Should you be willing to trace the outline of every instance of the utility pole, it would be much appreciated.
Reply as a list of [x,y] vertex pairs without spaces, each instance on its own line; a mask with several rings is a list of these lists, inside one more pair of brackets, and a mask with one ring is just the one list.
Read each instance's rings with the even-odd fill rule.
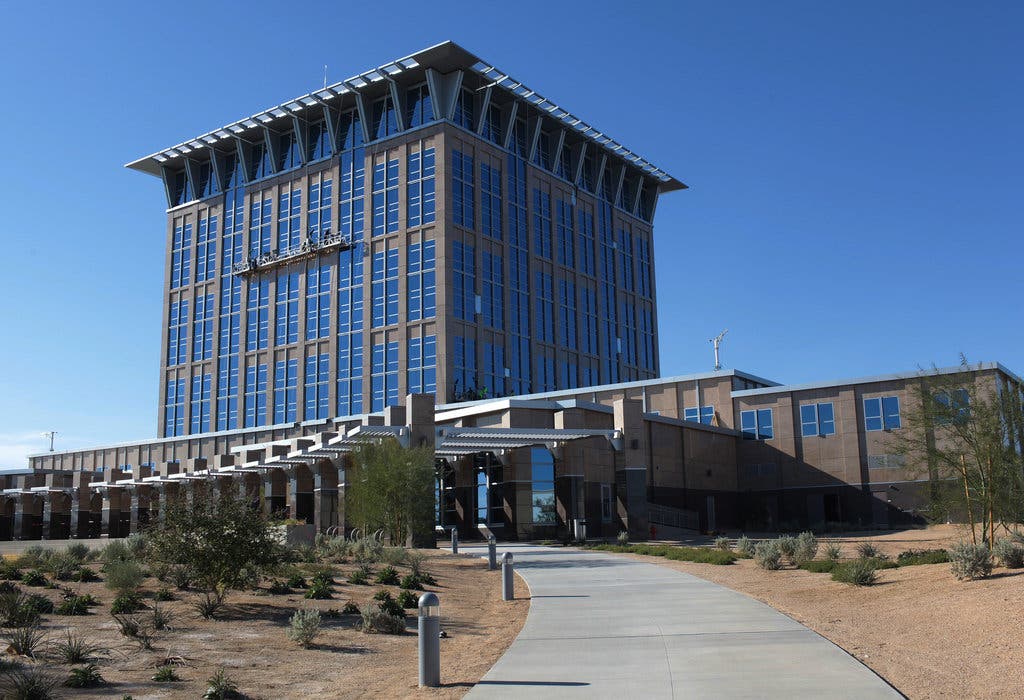
[[49,451],[52,452],[54,451],[54,438],[58,431],[49,431],[47,432],[43,432],[42,435],[45,438],[49,438],[50,443],[49,447]]
[[728,329],[725,329],[714,338],[708,340],[713,344],[715,365],[714,366],[715,372],[721,369],[720,357],[719,352],[721,343],[724,337],[728,333]]

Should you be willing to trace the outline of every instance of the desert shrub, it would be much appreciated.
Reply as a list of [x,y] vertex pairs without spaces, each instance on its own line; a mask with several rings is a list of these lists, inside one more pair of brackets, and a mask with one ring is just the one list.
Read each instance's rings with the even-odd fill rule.
[[411,590],[423,590],[423,585],[420,581],[419,577],[413,574],[403,576],[399,584],[402,589]]
[[87,566],[80,566],[75,572],[71,580],[78,582],[91,582],[98,581],[99,577],[93,569]]
[[122,594],[136,590],[144,580],[146,575],[142,567],[132,559],[123,561],[113,561],[106,565],[105,571],[106,575],[105,586],[109,589]]
[[366,566],[361,566],[350,575],[347,580],[349,584],[362,585],[369,585],[369,577],[372,571]]
[[809,561],[814,559],[818,552],[819,546],[819,541],[811,531],[803,531],[796,538],[796,545],[793,559],[797,562]]
[[907,566],[945,563],[949,561],[949,557],[948,552],[944,549],[933,549],[931,550],[907,550],[900,553],[897,557],[896,562],[898,566]]
[[334,577],[335,571],[332,567],[318,567],[312,570],[311,585],[320,582],[330,585],[334,585],[335,581]]
[[625,546],[629,544],[629,535],[627,531],[620,531],[617,536],[616,541],[619,546]]
[[754,553],[755,545],[754,541],[745,535],[741,535],[741,537],[737,539],[736,546],[736,551],[741,554],[747,557],[753,557]]
[[317,578],[312,580],[307,590],[303,596],[308,599],[328,599],[332,598],[332,590],[330,585],[323,578]]
[[832,571],[832,580],[852,585],[867,586],[874,584],[877,579],[876,562],[871,559],[863,558],[836,565]]
[[349,548],[352,557],[359,563],[372,563],[380,561],[383,557],[383,544],[372,537],[362,537],[350,543]]
[[21,580],[22,573],[18,567],[12,562],[3,559],[0,563],[0,579],[11,581]]
[[10,581],[0,581],[0,594],[16,593],[20,590],[17,585]]
[[63,685],[74,688],[90,688],[97,687],[105,683],[96,665],[90,662],[84,666],[72,669],[68,678]]
[[151,624],[153,629],[160,631],[169,629],[173,617],[170,611],[165,608],[163,608],[158,604],[154,604],[152,612]]
[[[738,558],[736,554],[706,547],[683,547],[659,544],[613,545],[599,544],[588,546],[590,549],[620,553],[633,553],[651,556],[660,556],[675,561],[684,561],[722,565],[733,564]],[[426,585],[436,585],[436,581],[430,576],[428,581],[427,575],[421,575],[419,580]]]
[[173,593],[169,588],[164,586],[159,588],[154,594],[154,600],[162,602],[170,601],[175,599],[175,595]]
[[106,656],[108,652],[106,648],[88,642],[85,637],[76,634],[69,629],[63,639],[51,645],[50,654],[62,664],[76,664],[93,662],[101,656]]
[[162,683],[173,682],[178,682],[182,680],[180,676],[178,676],[174,667],[169,665],[159,666],[156,672],[152,677],[151,680]]
[[292,589],[287,584],[275,579],[268,584],[268,593],[271,595],[282,595],[291,593]]
[[295,574],[288,578],[284,585],[289,588],[305,588],[307,584],[305,578],[299,574]]
[[226,672],[224,668],[220,668],[208,681],[208,686],[206,691],[203,696],[203,700],[229,700],[240,697],[238,690],[238,685]]
[[814,573],[827,573],[832,572],[837,565],[836,561],[825,559],[827,560],[810,560],[802,561],[798,566],[798,568]]
[[130,558],[140,560],[146,556],[148,548],[148,539],[146,535],[140,532],[131,533],[131,534],[123,540],[125,546],[128,552]]
[[401,590],[397,599],[397,603],[404,609],[416,609],[418,606],[418,597],[409,590]]
[[179,590],[188,590],[192,583],[193,575],[191,571],[187,566],[175,565],[166,567],[165,579],[173,585]]
[[48,582],[46,577],[42,572],[37,569],[33,569],[23,574],[20,581],[25,585],[35,587],[39,587],[47,585]]
[[44,566],[45,562],[53,555],[52,551],[45,548],[40,545],[33,545],[28,547],[20,554],[16,560],[17,564],[23,568],[38,568]]
[[717,549],[725,551],[731,551],[732,545],[731,539],[727,537],[722,536],[715,538],[714,545]]
[[49,614],[54,612],[55,607],[53,601],[44,595],[38,594],[29,594],[23,602],[23,608],[29,613],[38,616],[44,614]]
[[409,567],[412,574],[417,576],[422,570],[422,565],[426,558],[424,553],[413,550],[406,550],[406,562]]
[[399,585],[400,579],[397,570],[391,566],[387,566],[377,573],[375,579],[376,583],[386,585]]
[[842,548],[837,542],[830,542],[826,544],[825,551],[826,560],[827,559],[834,562],[838,562],[842,556]]
[[130,614],[135,612],[142,607],[142,601],[141,596],[136,592],[133,591],[120,594],[116,596],[111,605],[111,614]]
[[44,632],[36,625],[15,627],[4,630],[3,637],[8,643],[9,651],[16,655],[34,658],[36,652],[46,637]]
[[787,535],[777,538],[775,541],[781,554],[793,563],[795,560],[797,545],[797,538]]
[[767,570],[779,570],[782,566],[782,558],[783,552],[777,540],[766,540],[757,544],[755,548],[754,559],[757,565],[761,568]]
[[82,616],[88,614],[91,600],[91,596],[71,596],[63,600],[55,609],[55,613],[59,615],[74,616]]
[[341,614],[346,615],[360,614],[360,610],[358,606],[353,601],[349,601],[344,604],[341,610]]
[[90,548],[84,544],[80,543],[71,543],[64,550],[65,554],[80,564],[89,560],[91,553]]
[[123,637],[137,637],[142,630],[143,624],[140,616],[132,614],[116,614],[112,616],[115,620],[118,626],[118,630]]
[[378,602],[379,609],[387,614],[404,616],[404,608],[394,599],[389,591],[383,589],[374,594],[374,600]]
[[1010,538],[1000,538],[996,542],[993,553],[998,560],[1007,568],[1020,568],[1024,567],[1024,544],[1016,541]]
[[3,698],[13,700],[48,700],[54,697],[53,691],[59,684],[59,679],[44,667],[37,666],[16,669],[6,674],[0,687]]
[[950,548],[949,553],[952,572],[958,580],[973,580],[988,577],[991,573],[993,564],[991,554],[984,545],[977,545],[961,542]]
[[307,563],[316,563],[318,560],[318,554],[316,548],[310,545],[298,545],[292,548],[292,552],[296,561]]
[[0,594],[0,627],[16,627],[33,626],[39,623],[40,613],[28,602],[30,597],[17,590]]
[[405,632],[405,621],[404,614],[398,615],[391,614],[382,610],[377,606],[371,604],[363,607],[361,611],[362,619],[362,631],[369,633],[374,632],[388,634],[401,634]]
[[290,627],[288,631],[288,637],[304,648],[308,648],[319,634],[321,626],[321,615],[319,611],[315,609],[298,609],[290,619]]
[[433,586],[437,585],[436,579],[429,573],[422,570],[413,574],[416,578],[419,583],[425,586]]
[[402,565],[406,564],[408,559],[407,550],[403,547],[384,547],[382,551],[381,560],[385,563],[394,566]]
[[63,581],[71,580],[74,576],[80,564],[80,560],[70,555],[66,552],[59,552],[46,561],[46,568],[52,574],[55,579]]
[[862,542],[856,546],[855,550],[860,558],[865,559],[870,559],[883,558],[881,551],[873,544],[869,542]]
[[129,561],[133,559],[131,552],[124,540],[113,540],[101,550],[99,558],[103,565],[104,571],[108,565],[115,562]]
[[201,617],[205,619],[213,619],[223,605],[223,597],[212,593],[203,593],[197,600],[193,601],[192,606]]

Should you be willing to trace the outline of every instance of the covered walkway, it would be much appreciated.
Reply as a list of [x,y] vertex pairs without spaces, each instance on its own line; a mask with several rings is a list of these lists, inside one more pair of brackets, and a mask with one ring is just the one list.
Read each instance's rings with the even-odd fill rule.
[[[528,621],[514,643],[467,697],[472,699],[580,697],[597,698],[897,698],[902,696],[875,674],[834,644],[770,607],[729,589],[669,568],[604,553],[525,545],[500,545],[499,552],[512,551],[518,571],[529,584],[529,591],[517,590],[517,597],[532,596]],[[464,547],[460,550],[486,555],[486,548]]]

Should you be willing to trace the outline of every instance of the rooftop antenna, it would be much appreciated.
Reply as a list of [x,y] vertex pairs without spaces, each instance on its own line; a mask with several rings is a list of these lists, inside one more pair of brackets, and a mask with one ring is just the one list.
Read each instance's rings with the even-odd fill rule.
[[727,328],[715,337],[709,340],[713,345],[714,349],[715,363],[714,367],[715,371],[721,370],[720,356],[719,353],[721,343],[724,337],[728,332]]
[[324,71],[323,88],[326,89],[328,80],[328,65],[324,63]]
[[57,433],[57,431],[42,432],[42,437],[49,438],[50,444],[49,449],[50,453],[54,451],[54,438]]

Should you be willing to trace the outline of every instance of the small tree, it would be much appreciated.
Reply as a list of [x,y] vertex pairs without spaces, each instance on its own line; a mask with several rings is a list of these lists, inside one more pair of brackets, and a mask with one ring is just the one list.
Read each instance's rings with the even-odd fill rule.
[[155,567],[181,567],[189,572],[194,586],[203,592],[216,608],[222,604],[229,590],[250,581],[253,572],[262,575],[276,568],[280,561],[280,548],[264,515],[251,507],[248,500],[225,495],[220,497],[197,494],[191,504],[176,502],[169,507],[162,522],[149,531],[149,558]]
[[434,500],[433,488],[434,470],[433,448],[404,448],[393,438],[377,441],[367,440],[359,445],[353,454],[353,464],[346,476],[346,510],[352,523],[364,528],[365,533],[382,528],[393,544],[406,543],[415,535],[432,532]]

